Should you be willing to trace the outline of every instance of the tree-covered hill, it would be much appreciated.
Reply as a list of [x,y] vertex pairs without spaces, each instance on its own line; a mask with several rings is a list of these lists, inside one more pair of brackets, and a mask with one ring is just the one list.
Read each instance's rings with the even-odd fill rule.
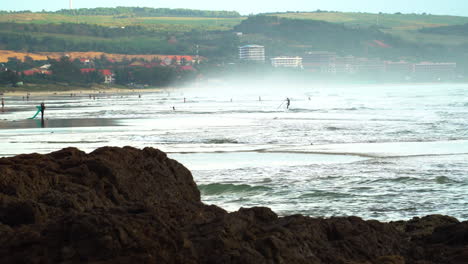
[[224,31],[193,30],[185,32],[167,30],[163,31],[141,26],[112,27],[89,24],[76,24],[72,23],[52,24],[0,23],[0,49],[33,52],[55,52],[88,51],[127,54],[195,54],[197,44],[200,56],[226,59],[235,57],[237,53],[238,40],[232,32]]
[[468,36],[468,23],[463,25],[457,25],[449,26],[437,27],[425,28],[418,30],[422,33],[434,34],[443,35],[447,35],[464,36]]
[[238,12],[234,11],[216,11],[204,10],[182,9],[157,8],[141,7],[124,7],[120,6],[115,8],[91,8],[69,9],[63,9],[52,13],[68,15],[110,15],[114,16],[119,15],[127,16],[150,17],[205,17],[234,18],[242,16]]
[[260,15],[262,16],[253,16],[244,21],[233,29],[243,33],[243,42],[257,42],[260,44],[268,46],[271,55],[275,56],[287,54],[292,55],[312,50],[322,50],[333,51],[344,54],[365,55],[395,56],[395,52],[401,51],[400,49],[406,45],[403,41],[388,34],[383,33],[379,29],[374,27],[368,28],[350,28],[343,25],[321,21],[292,19]]

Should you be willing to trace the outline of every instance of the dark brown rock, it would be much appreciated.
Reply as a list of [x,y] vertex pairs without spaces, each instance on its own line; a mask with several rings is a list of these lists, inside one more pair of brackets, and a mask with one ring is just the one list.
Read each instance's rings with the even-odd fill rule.
[[279,217],[268,208],[241,208],[238,212],[228,213],[218,207],[204,205],[200,199],[200,194],[190,172],[179,163],[168,158],[164,152],[150,148],[139,150],[131,147],[119,148],[106,147],[87,154],[76,149],[70,148],[45,155],[33,154],[0,159],[0,263],[259,263],[366,263],[370,264],[439,263],[468,264],[468,222],[462,222],[450,217],[437,215],[390,223],[381,223],[377,221],[365,221],[358,217],[336,217],[328,219],[312,218],[300,215]]

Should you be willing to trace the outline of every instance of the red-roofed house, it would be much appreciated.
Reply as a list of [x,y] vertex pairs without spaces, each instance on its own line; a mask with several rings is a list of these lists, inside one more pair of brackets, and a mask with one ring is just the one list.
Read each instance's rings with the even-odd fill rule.
[[115,81],[114,76],[114,74],[110,71],[112,70],[106,69],[101,69],[103,70],[99,70],[99,71],[104,77],[105,78],[104,83],[109,84],[114,82]]
[[[108,84],[113,83],[115,79],[114,80],[114,75],[111,70],[107,69],[99,69],[101,70],[97,70],[104,76],[104,83]],[[88,73],[96,71],[96,69],[94,68],[82,68],[84,69],[80,69],[81,73]]]
[[86,58],[79,58],[79,61],[83,64],[87,65],[90,64],[90,59]]
[[51,75],[52,73],[51,71],[45,70],[35,68],[33,69],[23,71],[23,75],[27,76],[31,76],[35,74],[40,74]]

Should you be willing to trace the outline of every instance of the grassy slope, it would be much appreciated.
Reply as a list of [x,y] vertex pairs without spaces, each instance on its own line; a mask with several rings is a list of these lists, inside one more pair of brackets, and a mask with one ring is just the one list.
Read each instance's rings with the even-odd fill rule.
[[0,22],[31,23],[43,24],[52,23],[85,23],[102,25],[107,26],[116,26],[139,25],[148,27],[154,29],[160,29],[163,31],[171,30],[172,31],[187,31],[202,27],[206,29],[219,30],[224,30],[229,29],[240,22],[243,18],[216,18],[194,17],[140,17],[118,18],[111,16],[71,16],[55,14],[31,13],[27,14],[0,14]]
[[[271,14],[273,15],[287,18],[321,20],[334,23],[344,24],[351,27],[360,27],[379,26],[383,31],[400,37],[405,40],[416,42],[456,45],[468,43],[468,36],[446,36],[442,37],[436,34],[427,34],[418,32],[418,30],[424,27],[432,27],[458,25],[468,23],[468,17],[432,15],[402,14],[383,14],[361,13],[329,12],[314,13],[289,13]],[[156,30],[177,32],[186,31],[203,28],[209,30],[228,30],[241,22],[244,18],[215,18],[193,17],[137,17],[119,18],[111,16],[71,16],[56,14],[34,13],[27,14],[0,14],[0,22],[33,23],[41,24],[50,23],[84,23],[113,26],[141,25]]]
[[[426,43],[448,45],[458,45],[468,43],[468,36],[458,36],[430,34],[418,32],[419,28],[458,25],[468,23],[468,17],[429,15],[403,14],[382,14],[360,13],[326,12],[320,13],[290,13],[270,14],[277,16],[298,19],[302,19],[321,20],[334,23],[344,24],[350,27],[364,27],[377,26],[381,28],[383,32],[397,36],[404,40],[416,43]],[[50,23],[84,23],[113,26],[141,25],[162,32],[180,32],[189,31],[194,29],[217,30],[228,30],[241,22],[244,18],[214,18],[192,17],[133,17],[119,18],[111,16],[71,16],[56,14],[34,13],[26,14],[0,14],[0,22],[33,23],[41,24]],[[85,39],[81,37],[76,39],[78,42]],[[72,36],[59,36],[66,38]]]
[[468,43],[468,36],[442,36],[435,34],[426,34],[418,32],[419,29],[426,27],[434,27],[456,25],[468,23],[468,17],[451,16],[431,15],[403,14],[382,14],[360,13],[340,13],[328,12],[326,13],[291,13],[273,14],[276,16],[298,19],[302,19],[321,20],[333,23],[341,23],[351,27],[361,27],[378,26],[386,33],[395,35],[405,40],[413,42],[419,42],[450,45],[456,45]]

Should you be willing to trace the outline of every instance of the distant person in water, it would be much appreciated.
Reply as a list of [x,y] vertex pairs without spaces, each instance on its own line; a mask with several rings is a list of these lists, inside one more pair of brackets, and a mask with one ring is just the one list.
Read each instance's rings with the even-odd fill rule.
[[41,116],[41,120],[44,120],[44,113],[46,108],[44,102],[42,102],[40,106]]
[[4,100],[3,96],[1,100],[2,108],[2,113],[4,110],[5,103]]
[[175,106],[172,107],[173,111],[177,110],[175,108]]
[[184,96],[183,101],[185,104],[186,102],[186,98]]
[[140,95],[139,93],[138,98],[141,98],[141,94]]
[[290,99],[288,98],[286,98],[286,108],[289,109],[290,103]]

